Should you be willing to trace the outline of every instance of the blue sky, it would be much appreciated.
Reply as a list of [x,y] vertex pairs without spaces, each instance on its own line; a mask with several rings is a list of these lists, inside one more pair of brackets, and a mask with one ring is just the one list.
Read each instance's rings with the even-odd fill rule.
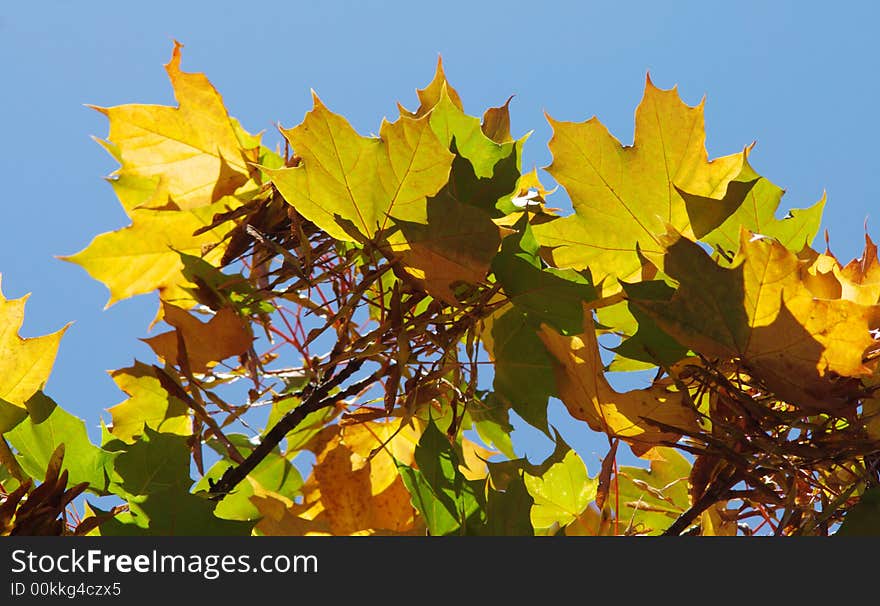
[[[224,96],[228,109],[251,131],[266,130],[265,141],[277,142],[276,122],[288,128],[299,122],[311,103],[309,88],[314,88],[330,108],[345,115],[362,134],[377,131],[382,117],[396,115],[395,101],[415,107],[414,89],[428,82],[440,53],[449,77],[473,115],[516,94],[511,107],[514,136],[534,129],[524,153],[524,169],[549,165],[547,112],[559,119],[584,120],[596,114],[623,143],[631,143],[634,110],[641,96],[646,71],[663,89],[677,84],[685,101],[694,105],[705,95],[709,156],[732,153],[757,140],[751,163],[761,173],[787,190],[781,211],[814,203],[827,190],[828,200],[823,227],[830,231],[832,248],[843,262],[860,254],[864,220],[878,237],[880,181],[876,177],[878,43],[875,30],[879,11],[874,3],[730,2],[401,2],[65,2],[46,0],[40,3],[8,2],[0,9],[0,55],[4,81],[0,94],[3,128],[0,161],[5,181],[0,200],[0,271],[7,298],[31,293],[23,335],[42,334],[74,321],[63,341],[47,391],[66,408],[86,419],[94,437],[100,413],[124,399],[105,371],[129,365],[135,355],[148,360],[152,354],[139,340],[156,310],[155,296],[143,296],[103,309],[109,292],[80,268],[54,258],[81,250],[95,234],[123,227],[127,221],[104,177],[116,164],[89,136],[106,136],[106,119],[83,104],[174,103],[164,69],[175,38],[183,42],[183,70],[205,72]],[[550,414],[571,443],[580,447],[592,472],[603,445],[564,421],[556,404]]]

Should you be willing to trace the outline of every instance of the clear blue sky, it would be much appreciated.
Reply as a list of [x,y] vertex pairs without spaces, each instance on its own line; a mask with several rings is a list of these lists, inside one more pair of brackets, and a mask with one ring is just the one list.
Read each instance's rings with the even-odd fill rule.
[[[511,106],[514,135],[535,129],[525,149],[524,169],[549,164],[545,110],[558,119],[583,120],[595,114],[625,143],[632,142],[633,112],[641,96],[646,70],[661,88],[678,84],[685,101],[694,105],[705,93],[709,156],[727,155],[757,140],[751,160],[757,170],[787,190],[782,209],[812,205],[826,189],[829,199],[823,226],[830,230],[832,247],[843,262],[860,254],[865,218],[876,237],[880,232],[880,181],[876,177],[878,70],[880,59],[876,31],[880,11],[874,3],[749,2],[433,2],[183,2],[68,2],[45,0],[39,3],[5,2],[0,10],[1,110],[3,125],[0,164],[5,181],[0,200],[0,273],[7,298],[30,293],[24,335],[44,334],[74,320],[63,341],[47,390],[60,404],[87,420],[94,438],[102,411],[124,399],[105,371],[129,365],[135,355],[148,360],[152,354],[139,340],[156,310],[155,296],[142,296],[103,310],[109,292],[78,267],[53,258],[80,250],[98,233],[123,227],[127,222],[109,186],[101,179],[115,168],[115,163],[90,137],[107,135],[105,117],[83,106],[88,103],[106,106],[131,102],[174,104],[163,66],[170,56],[173,38],[184,42],[183,70],[205,72],[222,94],[230,111],[251,131],[266,130],[269,143],[278,140],[274,125],[294,126],[310,106],[309,88],[314,88],[331,109],[346,115],[363,134],[376,131],[382,117],[396,115],[395,101],[414,107],[415,89],[430,80],[438,54],[442,54],[449,78],[473,115],[516,94]],[[555,404],[550,418],[582,452],[593,474],[602,447],[565,422]]]

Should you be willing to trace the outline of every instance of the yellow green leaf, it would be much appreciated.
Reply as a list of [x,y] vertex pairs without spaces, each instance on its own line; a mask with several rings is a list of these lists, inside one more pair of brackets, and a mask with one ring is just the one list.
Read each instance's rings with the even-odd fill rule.
[[180,69],[182,44],[175,42],[172,58],[166,67],[179,107],[133,104],[96,109],[108,117],[110,125],[107,148],[121,164],[114,177],[130,182],[161,181],[174,204],[180,209],[190,209],[208,205],[233,192],[248,181],[251,168],[248,163],[257,161],[259,148],[250,141],[243,144],[237,135],[241,128],[228,114],[221,97],[203,73],[184,73]]
[[[163,300],[185,306],[194,300],[186,290],[196,286],[182,276],[183,264],[179,252],[200,257],[215,265],[223,255],[223,247],[214,247],[231,228],[233,224],[225,224],[198,235],[194,232],[211,224],[213,215],[240,204],[235,198],[226,198],[211,205],[189,211],[137,209],[131,211],[132,224],[126,228],[96,236],[88,247],[78,253],[60,258],[81,265],[93,278],[104,283],[111,292],[107,306],[124,299],[158,289]],[[203,248],[211,248],[204,255]]]
[[596,496],[598,481],[593,478],[589,478],[586,467],[575,451],[570,450],[560,462],[554,464],[539,477],[524,473],[523,478],[527,490],[534,500],[531,510],[531,522],[536,531],[547,530],[555,525],[566,526],[578,518]]
[[417,119],[404,116],[392,123],[383,120],[378,138],[360,136],[344,118],[329,110],[314,94],[314,108],[306,114],[303,124],[283,132],[301,161],[298,166],[266,171],[286,201],[296,208],[299,213],[339,240],[356,241],[343,225],[350,223],[364,236],[371,238],[390,224],[390,217],[406,220],[424,221],[426,198],[436,194],[447,182],[453,157],[432,131],[427,115]]
[[[0,400],[24,410],[26,401],[45,386],[53,365],[61,338],[69,325],[52,334],[38,337],[22,338],[18,333],[24,321],[24,308],[29,295],[16,299],[6,299],[0,289]],[[10,427],[0,427],[0,433]]]
[[731,185],[731,189],[738,184],[753,183],[752,187],[748,190],[742,203],[722,223],[705,235],[700,235],[700,239],[714,248],[723,250],[730,256],[735,255],[739,244],[740,228],[743,227],[755,233],[775,238],[788,249],[796,253],[812,243],[819,229],[825,202],[825,195],[810,208],[789,210],[787,215],[780,220],[775,217],[784,192],[781,188],[756,173],[746,160],[743,165],[742,172]]
[[114,437],[126,442],[131,443],[144,433],[144,426],[148,426],[156,431],[181,435],[191,435],[192,428],[187,406],[163,388],[153,368],[140,362],[136,362],[133,366],[113,371],[109,374],[119,388],[128,395],[128,399],[108,409],[112,419],[112,424],[109,428]]
[[618,531],[622,534],[636,534],[659,535],[675,521],[691,504],[688,488],[688,480],[691,470],[691,463],[675,449],[659,446],[655,451],[656,456],[651,462],[649,469],[625,466],[621,467],[617,476],[618,491],[615,499],[620,505],[618,512]]
[[659,239],[669,223],[686,236],[694,238],[687,211],[679,190],[718,200],[724,197],[730,182],[740,174],[745,157],[744,152],[709,161],[705,147],[703,104],[691,108],[682,102],[675,90],[659,90],[648,78],[643,99],[636,112],[635,141],[632,146],[622,146],[596,118],[580,123],[558,121],[548,118],[555,132],[549,144],[554,160],[547,170],[569,192],[575,215],[533,226],[535,235],[541,244],[551,249],[556,267],[590,268],[595,282],[602,285],[602,295],[607,296],[620,290],[617,279],[633,282],[641,266],[637,248],[645,255],[663,252]]

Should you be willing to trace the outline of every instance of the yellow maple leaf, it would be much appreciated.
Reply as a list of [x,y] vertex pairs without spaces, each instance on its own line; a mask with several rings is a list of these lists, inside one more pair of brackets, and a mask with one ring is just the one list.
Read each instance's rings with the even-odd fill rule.
[[672,379],[658,381],[648,388],[619,393],[612,388],[605,377],[591,311],[586,309],[583,334],[565,337],[544,323],[538,334],[554,360],[554,368],[559,396],[573,417],[588,423],[592,429],[626,441],[637,455],[651,457],[651,449],[665,442],[675,442],[681,435],[659,429],[652,421],[671,427],[692,432],[700,431],[695,411],[675,388]]
[[153,368],[140,362],[136,362],[132,367],[115,370],[109,374],[118,387],[130,397],[126,400],[108,409],[112,419],[112,423],[109,429],[113,436],[128,443],[133,442],[143,434],[145,425],[157,431],[182,435],[189,435],[193,432],[188,406],[163,388]]
[[378,529],[402,532],[413,528],[415,512],[410,501],[410,496],[390,456],[384,452],[380,452],[370,460],[356,453],[346,442],[340,434],[328,443],[322,452],[318,454],[313,474],[321,495],[321,502],[330,528],[335,535],[348,535],[367,530]]
[[349,224],[366,237],[371,238],[379,231],[391,225],[390,217],[424,222],[426,198],[436,194],[447,182],[453,156],[438,139],[431,128],[428,115],[417,119],[404,116],[392,123],[383,120],[379,138],[361,137],[344,118],[332,112],[313,94],[314,108],[307,113],[303,124],[282,132],[302,161],[299,166],[266,171],[286,201],[296,208],[298,212],[338,240],[357,241],[344,225]]
[[[215,245],[234,227],[230,222],[198,235],[194,232],[211,224],[214,215],[241,204],[236,198],[228,197],[211,205],[186,211],[139,208],[131,211],[132,224],[119,230],[96,236],[87,248],[73,255],[59,258],[81,265],[93,278],[104,283],[111,290],[107,307],[121,300],[158,289],[162,299],[183,306],[188,306],[194,301],[185,288],[195,286],[182,276],[183,265],[179,252],[204,258],[208,263],[217,264],[222,257],[224,247]],[[211,249],[203,254],[205,248]]]
[[136,184],[141,188],[161,185],[177,208],[190,209],[208,205],[234,192],[249,180],[252,167],[248,164],[258,160],[259,143],[242,131],[237,122],[229,116],[220,95],[203,74],[182,72],[180,68],[182,44],[175,42],[172,58],[165,67],[172,84],[179,107],[154,105],[130,104],[106,108],[94,107],[109,118],[110,130],[105,146],[122,165],[112,177]]
[[16,299],[6,299],[0,288],[0,399],[15,406],[23,409],[27,400],[45,385],[54,363],[61,337],[69,326],[68,324],[56,332],[41,337],[22,338],[18,333],[22,326],[24,318],[24,308],[29,295]]
[[687,207],[680,191],[712,201],[724,199],[729,184],[741,173],[746,157],[744,152],[709,161],[705,147],[703,102],[695,107],[684,105],[675,89],[663,90],[656,88],[648,77],[643,98],[636,112],[635,139],[633,146],[622,146],[595,117],[580,123],[558,121],[548,117],[554,133],[549,145],[554,159],[547,171],[569,192],[575,215],[533,226],[535,236],[541,244],[550,248],[555,266],[582,268],[589,266],[596,284],[601,284],[602,294],[608,296],[621,290],[616,278],[631,281],[637,278],[642,264],[637,251],[649,256],[664,251],[659,239],[665,232],[667,222],[689,238],[694,238]]
[[831,411],[852,404],[860,391],[859,378],[870,375],[871,370],[862,359],[866,350],[876,342],[870,332],[880,324],[880,305],[864,305],[852,300],[817,298],[804,279],[804,262],[774,239],[755,236],[743,228],[739,252],[730,269],[719,266],[696,244],[675,234],[667,235],[668,249],[664,259],[664,270],[680,284],[670,301],[633,301],[637,306],[653,318],[659,326],[682,344],[706,356],[723,360],[737,360],[779,398],[808,411]]

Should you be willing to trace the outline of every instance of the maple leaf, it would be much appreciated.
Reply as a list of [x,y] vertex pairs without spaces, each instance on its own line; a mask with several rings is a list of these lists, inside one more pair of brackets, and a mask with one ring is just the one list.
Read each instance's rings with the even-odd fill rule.
[[414,113],[407,110],[398,102],[398,108],[401,114],[409,116],[413,118],[419,118],[429,113],[440,101],[445,92],[449,100],[454,106],[463,111],[463,105],[460,97],[456,90],[450,85],[446,77],[443,67],[442,57],[438,56],[438,60],[433,79],[424,89],[417,89],[417,96],[420,102],[420,106]]
[[394,245],[389,248],[398,253],[406,270],[433,296],[453,305],[459,304],[452,289],[459,283],[472,284],[483,284],[501,241],[499,228],[482,209],[458,202],[453,198],[434,197],[427,203],[427,215],[425,223],[394,220],[406,241],[405,245]]
[[528,492],[535,500],[531,508],[531,522],[536,530],[546,532],[554,523],[564,527],[577,520],[590,503],[596,496],[598,481],[593,478],[589,478],[586,467],[575,451],[570,450],[561,461],[552,465],[540,477],[525,473],[523,479]]
[[[669,223],[686,236],[694,237],[686,207],[679,190],[717,200],[725,198],[729,183],[741,173],[746,153],[733,154],[709,161],[705,147],[703,103],[695,107],[685,106],[675,90],[659,90],[648,77],[643,98],[636,112],[634,145],[623,147],[595,117],[583,123],[561,122],[548,117],[554,133],[549,145],[554,159],[547,171],[569,192],[575,215],[533,226],[538,242],[550,249],[555,267],[590,268],[596,284],[601,286],[603,297],[621,290],[616,280],[635,281],[642,264],[638,251],[646,255],[662,253],[663,249],[659,239]],[[724,204],[731,209],[737,204],[735,199]]]
[[583,334],[565,336],[543,323],[538,334],[554,360],[554,372],[559,397],[574,418],[587,422],[592,429],[626,441],[638,456],[646,455],[653,448],[661,444],[674,442],[681,436],[659,428],[655,423],[689,432],[696,432],[700,429],[695,412],[683,393],[674,389],[674,380],[669,378],[656,381],[650,388],[618,393],[610,385],[604,375],[591,311],[585,308]]
[[510,96],[502,106],[489,108],[484,113],[481,128],[482,132],[489,138],[497,143],[508,143],[513,141],[510,129],[510,122],[509,105],[514,96]]
[[426,198],[437,193],[447,182],[453,156],[442,144],[431,129],[428,117],[412,118],[404,116],[392,123],[383,120],[378,138],[361,137],[344,118],[330,111],[313,92],[314,105],[300,125],[282,132],[301,161],[299,166],[266,171],[281,194],[298,212],[337,239],[344,241],[357,241],[344,226],[347,221],[364,236],[371,238],[388,226],[390,218],[424,221]]
[[[131,211],[132,224],[119,230],[96,236],[88,246],[78,253],[59,258],[82,266],[92,277],[106,285],[110,291],[107,307],[121,300],[158,289],[162,299],[184,305],[194,303],[192,296],[186,289],[197,286],[183,276],[184,265],[180,253],[201,257],[215,266],[223,256],[223,246],[215,246],[234,226],[229,222],[194,236],[196,231],[212,224],[213,216],[241,204],[235,198],[227,197],[211,205],[186,211],[141,208]],[[211,249],[203,255],[203,248]]]
[[657,447],[656,452],[657,457],[651,461],[649,469],[627,466],[622,466],[616,477],[620,507],[618,514],[622,533],[633,534],[659,535],[681,515],[691,504],[688,488],[688,478],[691,471],[691,463],[677,451],[667,447]]
[[801,250],[798,257],[808,263],[800,272],[805,284],[817,298],[844,299],[866,305],[873,305],[880,302],[880,262],[877,255],[877,247],[866,233],[865,237],[866,243],[862,255],[843,266],[829,250],[819,253],[810,248]]
[[145,425],[160,432],[187,435],[192,433],[191,421],[188,408],[185,403],[173,396],[163,388],[154,368],[140,362],[136,362],[133,366],[116,370],[109,374],[118,387],[130,397],[126,400],[108,409],[112,419],[110,430],[114,437],[128,443],[134,442],[144,431]]
[[802,261],[775,239],[756,237],[743,228],[737,257],[730,268],[720,267],[696,244],[675,234],[667,235],[668,251],[663,261],[666,272],[680,284],[671,300],[634,300],[635,304],[652,318],[662,329],[684,345],[706,356],[723,360],[739,359],[753,376],[759,379],[779,398],[810,411],[831,411],[852,402],[854,385],[833,377],[862,377],[871,373],[863,361],[863,353],[874,341],[869,331],[880,323],[880,307],[842,299],[816,299],[801,277]]
[[[155,189],[161,183],[174,205],[181,209],[190,209],[208,205],[234,192],[249,180],[252,169],[249,163],[258,161],[259,141],[243,131],[236,121],[229,116],[220,95],[203,74],[182,72],[180,68],[182,44],[175,42],[171,60],[165,67],[172,84],[179,107],[135,104],[96,109],[109,118],[110,132],[105,147],[122,164],[112,177],[140,189]],[[125,207],[128,197],[120,194]]]
[[176,329],[143,340],[151,347],[158,356],[169,363],[184,366],[180,356],[179,339],[185,347],[186,363],[192,373],[207,373],[213,365],[229,357],[245,353],[251,346],[253,337],[249,328],[233,309],[225,306],[212,316],[208,322],[203,323],[187,311],[163,301],[163,320]]
[[[775,238],[782,244],[794,252],[798,252],[810,245],[818,232],[826,200],[824,196],[811,207],[804,209],[791,209],[783,220],[775,217],[784,192],[781,188],[757,174],[747,161],[748,148],[742,171],[731,184],[731,188],[748,186],[744,199],[726,219],[715,227],[696,234],[700,240],[719,250],[723,250],[731,257],[735,254],[739,243],[740,228],[743,227],[755,233]],[[700,212],[710,206],[711,202],[689,193],[679,192],[685,200],[693,223]]]
[[[23,325],[25,305],[29,295],[16,299],[6,299],[0,288],[0,400],[24,410],[27,400],[44,387],[53,366],[61,338],[70,324],[51,334],[39,337],[23,338],[17,334]],[[0,432],[10,428],[0,427]]]
[[852,260],[845,266],[833,269],[834,274],[841,283],[841,298],[867,305],[872,305],[880,303],[880,261],[878,261],[878,247],[866,233],[864,251],[860,258]]
[[547,419],[547,408],[549,396],[555,395],[552,361],[537,335],[538,323],[527,313],[522,312],[512,305],[501,308],[483,321],[484,327],[481,333],[481,341],[494,365],[493,387],[498,398],[509,406],[528,423],[550,435]]

